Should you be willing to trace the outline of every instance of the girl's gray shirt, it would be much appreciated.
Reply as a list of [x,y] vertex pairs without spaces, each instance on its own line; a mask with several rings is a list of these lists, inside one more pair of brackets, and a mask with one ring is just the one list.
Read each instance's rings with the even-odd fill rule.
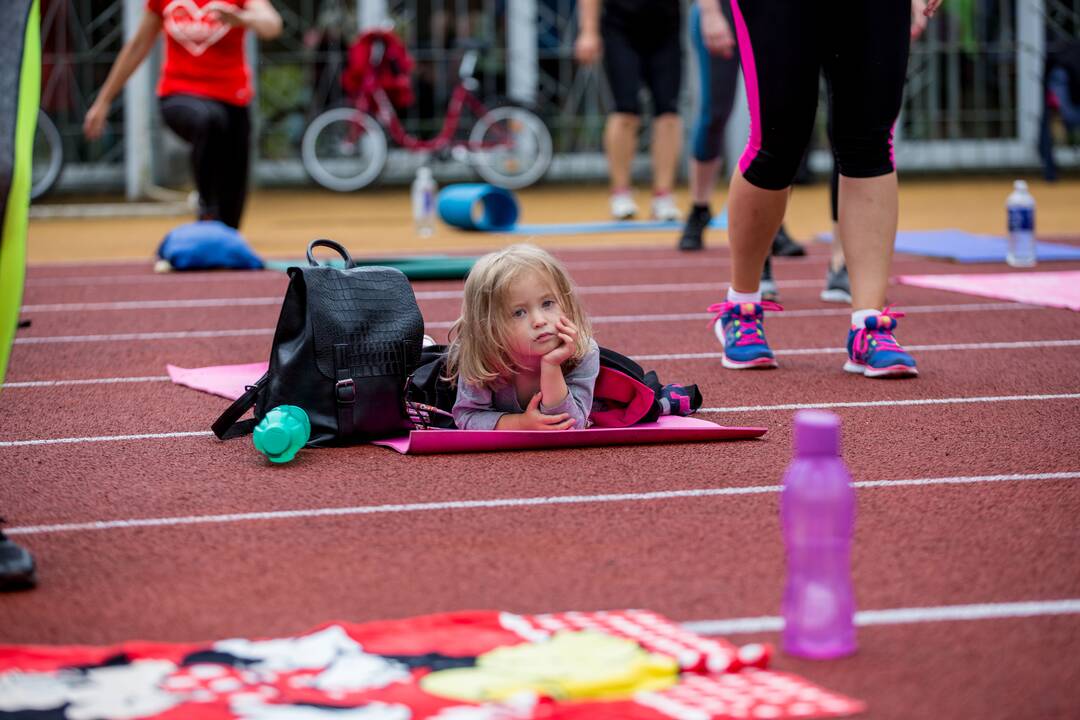
[[[459,381],[457,385],[457,395],[453,410],[454,421],[460,430],[492,430],[504,414],[525,412],[519,403],[513,383],[504,381],[490,387]],[[540,404],[541,413],[552,415],[567,413],[576,421],[571,429],[584,429],[592,406],[594,387],[599,371],[599,349],[594,339],[590,341],[589,350],[576,367],[564,376],[568,391],[566,398],[558,406],[550,407]]]

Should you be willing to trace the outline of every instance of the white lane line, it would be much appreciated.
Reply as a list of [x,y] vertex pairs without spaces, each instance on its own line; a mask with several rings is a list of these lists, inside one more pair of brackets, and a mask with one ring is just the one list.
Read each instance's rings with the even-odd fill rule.
[[0,441],[0,448],[9,447],[35,446],[59,444],[72,444],[88,442],[106,442],[153,439],[163,439],[210,436],[214,434],[210,431],[180,431],[172,432],[124,435],[77,437],[6,441]]
[[[1033,601],[887,609],[856,611],[854,621],[857,626],[870,626],[938,622],[988,620],[1076,614],[1080,613],[1080,598],[1048,601]],[[702,635],[729,635],[747,633],[776,632],[783,630],[784,622],[783,617],[765,616],[714,620],[695,621],[680,623],[684,629]]]
[[[700,408],[697,414],[714,414],[744,412],[759,412],[810,409],[849,408],[888,408],[904,406],[935,405],[1021,401],[1043,401],[1067,399],[1080,399],[1080,393],[1066,394],[941,398],[932,398],[908,400],[889,400],[854,402],[833,402],[709,408]],[[147,434],[119,435],[0,441],[0,448],[57,444],[71,444],[85,442],[100,442],[209,436],[213,434],[209,431],[184,431]]]
[[[41,286],[70,286],[124,284],[157,284],[175,282],[186,284],[195,283],[214,283],[226,279],[246,279],[280,281],[283,285],[288,279],[285,273],[271,270],[261,271],[223,271],[200,273],[177,272],[169,273],[150,273],[151,265],[145,260],[135,260],[130,265],[146,267],[147,272],[96,276],[28,277],[25,283],[28,287]],[[633,269],[648,270],[659,268],[690,268],[713,267],[722,268],[731,266],[731,257],[725,257],[600,259],[562,262],[569,271],[584,270]],[[117,261],[87,261],[48,263],[31,266],[32,271],[48,267],[79,267],[99,265],[123,265]],[[804,267],[818,269],[825,264],[828,254],[812,252],[808,257],[797,262]],[[925,258],[904,258],[897,255],[892,266],[902,268],[908,265],[925,265]],[[569,250],[576,251],[576,248],[556,248],[557,255]],[[727,284],[725,278],[719,278],[717,285]],[[268,258],[279,262],[283,258]],[[477,257],[485,251],[477,251]]]
[[[1044,401],[1068,399],[1080,399],[1080,393],[1064,394],[938,398],[850,402],[832,402],[731,407],[703,408],[696,411],[700,414],[720,414],[725,413],[781,411],[807,409],[849,408],[888,408],[904,406],[935,405],[1021,401]],[[211,436],[211,431],[181,431],[162,433],[58,438],[0,441],[0,448],[58,444],[72,444],[86,442],[100,442]]]
[[[1024,349],[1080,346],[1080,339],[1021,341],[974,343],[959,343],[932,345],[903,345],[907,350],[923,352],[944,351],[979,350]],[[635,355],[634,360],[641,361],[688,360],[718,359],[722,358],[722,352],[709,352],[707,353],[690,353]],[[795,348],[774,350],[775,355],[799,355],[844,354],[847,350],[841,346],[831,348]]]
[[256,336],[274,334],[274,328],[255,328],[251,329],[220,330],[216,331],[186,331],[133,333],[32,337],[16,338],[12,344],[23,345],[54,344],[63,343],[108,342],[187,339]]
[[[15,338],[14,344],[44,344],[86,342],[105,342],[205,338],[262,335],[271,335],[274,331],[273,327],[245,329],[202,331],[173,331],[163,332],[25,337]],[[1011,303],[988,303],[983,304],[939,305],[916,306],[904,308],[908,314],[945,312],[949,313],[1022,310],[1046,311],[1055,309]],[[594,316],[589,319],[592,324],[669,322],[680,321],[707,321],[713,317],[708,313],[686,313],[682,314],[657,314],[614,316]],[[850,311],[843,308],[821,308],[786,312],[775,316],[771,320],[790,318],[842,316],[850,316]],[[453,321],[425,322],[425,329],[445,329],[452,326]]]
[[[933,345],[908,345],[906,349],[921,352],[980,350],[1001,350],[1072,347],[1080,346],[1079,340],[1054,340],[953,344]],[[30,389],[68,386],[125,383],[160,382],[171,381],[170,376],[113,377],[84,379],[63,379],[11,382],[0,385],[3,389]],[[710,352],[706,353],[693,353],[637,355],[631,357],[637,361],[714,360],[722,358],[721,352]],[[834,348],[795,348],[774,350],[775,354],[783,356],[843,354],[847,351],[839,346]]]
[[[902,310],[907,314],[1005,311],[1028,310],[1055,310],[1053,308],[1012,303],[971,303],[973,304],[906,306]],[[685,313],[589,316],[592,324],[611,324],[696,321],[709,322],[714,316],[710,312]],[[850,316],[851,312],[847,307],[792,310],[769,315],[769,321],[813,317],[825,317]],[[425,328],[436,329],[450,328],[454,321],[426,322]]]
[[[121,301],[78,303],[61,303],[26,305],[22,307],[22,312],[76,312],[130,310],[142,311],[159,309],[216,308],[226,309],[237,306],[276,306],[282,304],[282,295],[257,297],[217,298]],[[718,297],[724,292],[725,284],[716,282],[700,282],[696,283],[681,283],[578,286],[577,293],[583,295],[638,294],[688,292],[714,292]],[[446,290],[418,291],[414,293],[418,300],[460,299],[463,295],[462,289]],[[777,283],[782,288],[819,287],[821,281],[808,279],[784,281]]]
[[86,379],[54,380],[12,382],[4,383],[0,388],[9,389],[50,388],[48,387],[108,384],[154,382],[170,381],[170,376],[119,377]]
[[887,400],[852,402],[832,402],[770,405],[732,407],[700,408],[697,413],[719,413],[754,412],[811,409],[846,408],[886,407],[1002,402],[1019,401],[1043,401],[1073,399],[1080,399],[1080,393],[1070,393],[1068,394],[1050,394],[1032,395],[932,398],[900,400]]
[[[416,512],[586,504],[616,502],[643,502],[690,498],[777,493],[783,489],[780,485],[694,489],[636,493],[510,498],[344,507],[316,508],[296,510],[99,521],[4,528],[6,535],[17,535],[148,527],[162,527],[214,523],[221,523]],[[1046,473],[928,478],[872,481],[852,483],[856,488],[917,487],[940,485],[1051,480],[1068,480],[1080,478],[1080,471]]]

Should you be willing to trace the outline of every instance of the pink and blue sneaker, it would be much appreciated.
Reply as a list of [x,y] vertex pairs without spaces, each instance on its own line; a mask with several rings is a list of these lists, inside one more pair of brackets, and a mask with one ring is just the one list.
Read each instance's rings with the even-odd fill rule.
[[893,333],[897,326],[897,318],[904,316],[903,312],[893,312],[887,307],[881,314],[867,318],[863,328],[851,327],[847,341],[848,359],[844,366],[844,370],[873,378],[894,377],[913,377],[919,375],[914,358],[901,347],[894,338]]
[[711,305],[707,311],[717,313],[711,323],[717,338],[723,345],[722,365],[727,369],[757,369],[777,367],[777,362],[766,340],[763,327],[764,311],[783,311],[782,306],[768,300],[758,303],[736,303],[728,301]]

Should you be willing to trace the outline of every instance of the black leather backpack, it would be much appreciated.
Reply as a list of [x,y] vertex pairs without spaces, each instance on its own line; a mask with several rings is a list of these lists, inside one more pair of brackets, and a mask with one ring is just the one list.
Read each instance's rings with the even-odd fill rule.
[[[289,282],[274,337],[268,371],[221,415],[211,428],[222,441],[249,433],[268,411],[280,405],[295,405],[307,411],[311,425],[310,446],[348,444],[405,433],[413,426],[405,410],[404,385],[420,360],[424,323],[411,286],[405,275],[395,268],[372,266],[357,267],[346,249],[334,241],[322,239],[310,242],[307,251],[309,266],[288,268]],[[312,252],[317,246],[332,248],[345,259],[344,269],[318,264]],[[254,419],[238,420],[254,404]]]

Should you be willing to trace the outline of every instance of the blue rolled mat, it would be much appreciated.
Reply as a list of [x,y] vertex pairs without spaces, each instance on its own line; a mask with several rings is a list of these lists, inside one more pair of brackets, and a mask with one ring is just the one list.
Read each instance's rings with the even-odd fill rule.
[[519,212],[517,201],[513,194],[509,191],[492,185],[480,183],[467,183],[447,186],[438,193],[437,211],[442,221],[454,227],[469,230],[490,232],[510,230],[516,224]]

